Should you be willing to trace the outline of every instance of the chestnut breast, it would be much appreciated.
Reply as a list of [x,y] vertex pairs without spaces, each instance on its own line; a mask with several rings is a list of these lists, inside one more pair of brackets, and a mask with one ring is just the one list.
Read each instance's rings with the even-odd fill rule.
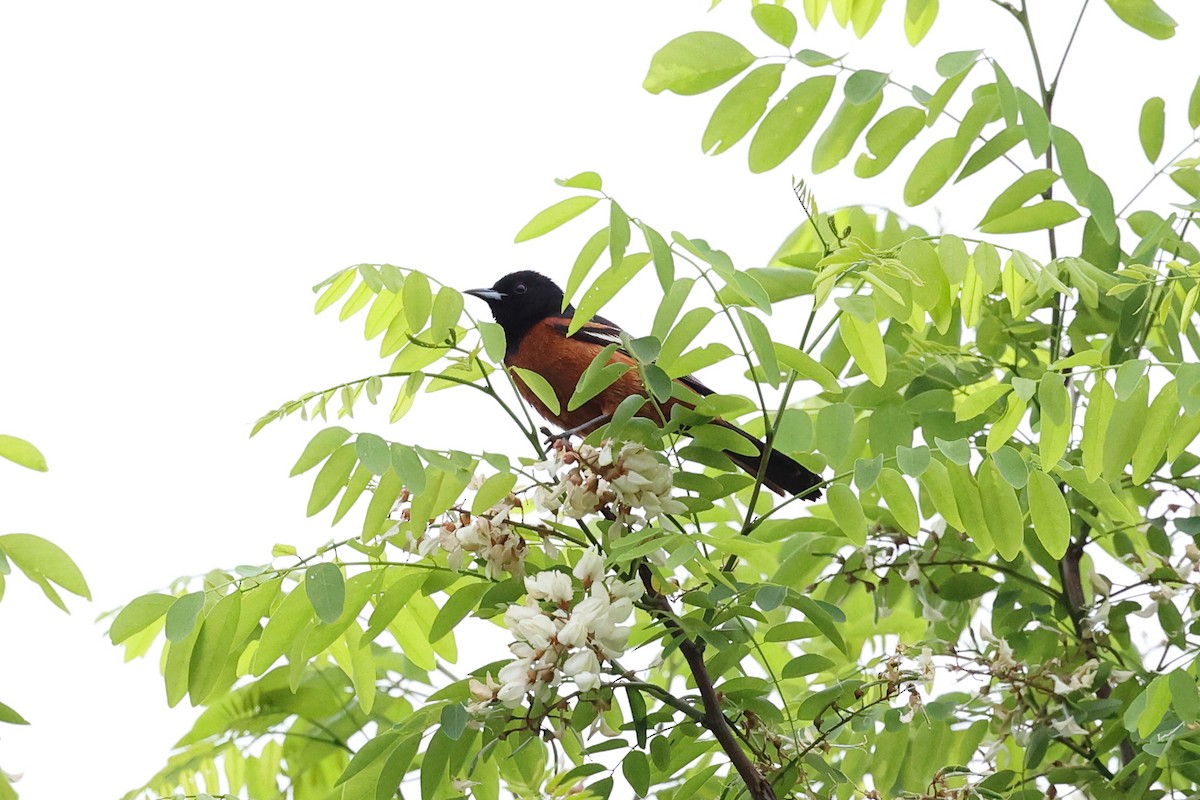
[[[544,417],[564,429],[578,428],[600,417],[612,414],[623,399],[631,395],[646,395],[635,361],[623,352],[614,352],[608,363],[620,363],[631,367],[618,380],[574,410],[567,410],[568,403],[582,375],[602,348],[599,344],[571,338],[564,344],[562,333],[543,323],[535,325],[521,340],[519,347],[505,358],[505,364],[541,374],[555,388],[561,412],[555,415],[518,376],[514,375],[515,382],[524,399]],[[648,403],[638,414],[657,421],[658,412]],[[548,359],[546,354],[555,353],[558,358]]]

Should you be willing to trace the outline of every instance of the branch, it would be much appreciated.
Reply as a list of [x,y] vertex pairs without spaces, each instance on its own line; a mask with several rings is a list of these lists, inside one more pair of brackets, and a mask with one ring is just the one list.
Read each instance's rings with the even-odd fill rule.
[[646,589],[648,602],[673,637],[679,641],[679,649],[689,666],[703,701],[704,711],[700,723],[713,734],[747,787],[751,800],[776,800],[776,795],[770,782],[757,767],[742,748],[721,709],[719,699],[703,657],[704,646],[702,642],[689,638],[674,618],[667,598],[655,590],[649,569],[643,564],[639,568],[639,575]]

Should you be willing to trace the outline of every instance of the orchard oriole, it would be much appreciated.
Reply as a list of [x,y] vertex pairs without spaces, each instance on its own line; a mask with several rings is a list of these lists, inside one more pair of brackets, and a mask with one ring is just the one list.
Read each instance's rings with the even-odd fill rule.
[[[563,292],[552,280],[534,271],[519,271],[503,277],[490,289],[475,289],[465,292],[487,302],[496,321],[506,333],[505,365],[530,370],[545,378],[559,400],[559,413],[553,413],[517,375],[513,375],[521,395],[543,416],[568,432],[585,435],[609,421],[620,402],[631,395],[648,396],[634,358],[624,348],[620,327],[601,317],[593,317],[571,336],[567,334],[575,309],[569,305],[563,310]],[[762,483],[778,494],[804,495],[804,499],[813,500],[819,496],[820,477],[785,454],[771,450]],[[630,367],[619,379],[577,408],[569,411],[568,404],[584,372],[604,347],[618,345],[608,363],[623,363]],[[756,446],[759,456],[723,451],[732,462],[752,476],[759,473],[764,445],[756,437],[719,418],[712,422],[737,433]],[[647,404],[637,414],[659,422],[676,403],[690,409],[690,404],[673,397],[658,407]],[[715,393],[689,374],[675,380],[703,397]]]

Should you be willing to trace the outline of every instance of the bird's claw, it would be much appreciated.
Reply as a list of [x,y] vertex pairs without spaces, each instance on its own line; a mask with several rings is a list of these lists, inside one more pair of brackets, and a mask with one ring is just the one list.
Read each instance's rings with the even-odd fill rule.
[[539,430],[545,438],[545,445],[553,446],[556,442],[569,440],[570,436],[572,435],[570,431],[566,431],[555,433],[551,432],[548,428],[543,426]]

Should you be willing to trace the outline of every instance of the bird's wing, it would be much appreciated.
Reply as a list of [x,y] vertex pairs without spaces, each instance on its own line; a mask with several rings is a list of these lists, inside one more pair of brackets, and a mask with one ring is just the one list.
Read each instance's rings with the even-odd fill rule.
[[[621,337],[623,330],[615,323],[602,317],[597,316],[585,323],[570,337],[601,346],[616,345],[619,352],[629,357],[634,358],[624,347]],[[690,374],[675,379],[703,397],[716,393]],[[547,323],[555,330],[567,336],[572,317],[563,315],[548,318]]]

